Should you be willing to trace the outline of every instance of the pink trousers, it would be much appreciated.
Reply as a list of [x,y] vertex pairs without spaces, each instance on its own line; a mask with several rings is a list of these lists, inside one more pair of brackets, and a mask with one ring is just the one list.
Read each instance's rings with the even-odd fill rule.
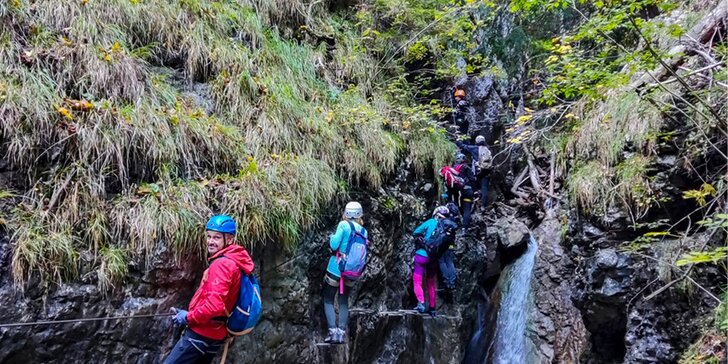
[[424,303],[425,301],[423,287],[423,281],[426,281],[429,299],[428,303],[430,308],[435,308],[436,304],[437,267],[436,262],[434,264],[430,264],[430,258],[422,256],[416,254],[414,258],[414,263],[413,282],[415,295],[419,303]]

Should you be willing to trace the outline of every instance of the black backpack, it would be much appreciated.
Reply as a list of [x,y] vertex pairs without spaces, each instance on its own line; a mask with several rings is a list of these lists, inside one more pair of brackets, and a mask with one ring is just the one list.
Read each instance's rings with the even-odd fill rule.
[[448,219],[440,219],[438,223],[437,227],[430,237],[425,243],[425,249],[427,252],[429,257],[437,259],[443,255],[447,251],[454,241],[455,235],[455,231],[457,228],[457,224]]

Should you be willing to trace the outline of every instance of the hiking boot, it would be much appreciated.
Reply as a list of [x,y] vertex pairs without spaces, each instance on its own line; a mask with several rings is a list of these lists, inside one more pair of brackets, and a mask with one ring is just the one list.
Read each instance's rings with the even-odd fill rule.
[[425,313],[426,311],[425,307],[423,303],[418,303],[416,307],[413,309],[419,313]]
[[329,328],[328,331],[328,335],[324,340],[325,343],[336,343],[336,341],[338,338],[338,329],[336,328]]
[[345,336],[346,334],[344,330],[340,328],[336,329],[336,338],[335,343],[342,344],[345,342]]
[[435,318],[437,316],[437,312],[435,308],[430,308],[428,312],[429,313],[431,317]]

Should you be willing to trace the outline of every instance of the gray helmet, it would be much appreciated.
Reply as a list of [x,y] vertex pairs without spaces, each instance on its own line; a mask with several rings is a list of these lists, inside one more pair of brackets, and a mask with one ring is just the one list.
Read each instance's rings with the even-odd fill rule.
[[450,210],[445,206],[439,206],[434,209],[432,217],[439,217],[444,218],[450,215]]
[[455,162],[458,163],[463,163],[465,160],[465,155],[462,153],[458,153],[455,158]]
[[352,219],[361,218],[363,215],[363,211],[362,206],[358,202],[352,201],[347,204],[345,208],[344,214],[347,218]]
[[476,144],[482,145],[480,144],[485,144],[485,137],[481,135],[478,135],[475,140]]

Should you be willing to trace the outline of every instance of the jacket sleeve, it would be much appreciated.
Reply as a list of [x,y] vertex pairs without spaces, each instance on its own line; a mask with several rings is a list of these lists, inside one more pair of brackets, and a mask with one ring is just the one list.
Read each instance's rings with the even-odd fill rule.
[[472,158],[478,158],[478,154],[479,154],[477,145],[472,145],[466,144],[460,141],[456,141],[456,145],[462,150],[466,152],[472,156]]
[[427,222],[424,222],[418,226],[413,232],[413,236],[417,236],[419,235],[424,237],[426,233],[427,226]]
[[350,233],[350,229],[348,223],[344,221],[342,221],[338,224],[336,232],[330,237],[329,243],[331,250],[336,251],[339,249],[343,241]]
[[240,279],[240,271],[237,266],[232,260],[226,259],[218,259],[212,263],[207,272],[207,279],[200,289],[204,289],[207,293],[202,297],[202,302],[189,312],[187,318],[188,322],[194,324],[200,324],[208,322],[213,318],[222,316],[226,317],[225,299],[230,291],[234,281]]

